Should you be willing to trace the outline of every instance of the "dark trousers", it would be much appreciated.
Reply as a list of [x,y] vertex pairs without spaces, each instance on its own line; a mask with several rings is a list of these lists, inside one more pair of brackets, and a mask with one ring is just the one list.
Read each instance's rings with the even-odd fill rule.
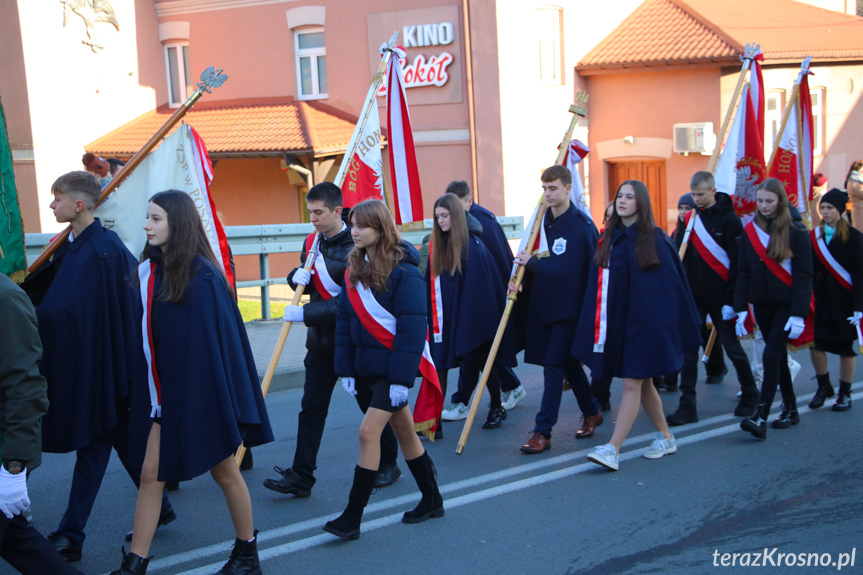
[[564,364],[557,364],[544,366],[544,389],[540,409],[536,416],[534,431],[540,432],[547,437],[551,437],[551,432],[558,419],[563,389],[562,381],[565,374],[577,401],[583,416],[595,415],[598,411],[598,406],[591,393],[590,385],[581,365],[577,360],[571,358]]
[[[748,357],[736,337],[734,320],[722,320],[721,305],[705,305],[697,304],[700,320],[704,323],[709,313],[717,332],[717,340],[713,350],[718,351],[721,345],[734,367],[743,392],[748,395],[755,395],[757,390],[751,370]],[[684,362],[680,374],[680,389],[681,393],[680,406],[694,407],[696,403],[696,384],[698,376],[698,367],[701,355],[698,348],[684,356]]]
[[590,388],[593,396],[599,404],[609,403],[611,398],[610,391],[610,387],[613,378],[607,378],[599,379],[595,378],[590,381]]
[[[128,455],[128,425],[124,420],[117,427],[106,435],[95,439],[90,444],[76,451],[76,460],[67,507],[56,532],[65,536],[75,545],[82,546],[86,536],[84,531],[100,488],[113,448],[136,487],[140,486],[141,469],[143,462],[130,463]],[[167,508],[171,505],[166,492],[162,493],[162,509]]]
[[[305,372],[304,392],[301,402],[301,410],[298,416],[298,425],[296,446],[292,470],[311,486],[315,483],[316,458],[320,448],[331,399],[338,378],[334,371],[334,356],[308,351],[304,360]],[[398,455],[398,442],[391,427],[388,423],[381,434],[381,465],[395,463]],[[356,397],[357,403],[364,414],[368,410],[371,397],[359,392]]]
[[[460,403],[467,404],[478,383],[481,370],[484,365],[486,356],[481,357],[482,363],[476,362],[477,356],[471,355],[464,359],[460,366],[459,371],[458,388],[450,400],[454,403]],[[520,381],[512,368],[502,365],[496,358],[495,365],[500,381],[500,388],[502,392],[509,392],[514,390],[521,385]]]
[[20,515],[15,516],[10,520],[0,512],[0,557],[10,564],[13,568],[25,575],[81,575],[80,571],[69,565],[66,561],[44,537],[25,519]]
[[[468,405],[472,395],[478,383],[480,372],[485,364],[492,344],[488,343],[468,354],[462,360],[459,373],[458,388],[452,397],[452,402]],[[504,367],[497,357],[493,362],[491,372],[487,381],[487,388],[489,392],[492,406],[497,407],[501,405],[501,390],[504,377]],[[447,387],[446,374],[448,370],[438,370],[443,396],[446,397]],[[461,377],[466,374],[469,379]]]
[[789,368],[787,362],[787,350],[786,346],[788,334],[784,329],[790,315],[790,305],[753,305],[755,317],[762,334],[765,344],[762,360],[763,368],[763,379],[760,402],[769,409],[774,400],[777,388],[777,384],[781,388],[783,400],[787,406],[795,406],[796,400]]

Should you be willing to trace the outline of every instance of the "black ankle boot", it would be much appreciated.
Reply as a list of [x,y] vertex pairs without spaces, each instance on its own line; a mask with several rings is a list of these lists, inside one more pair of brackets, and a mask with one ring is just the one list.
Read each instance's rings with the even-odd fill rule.
[[835,394],[834,388],[830,382],[829,373],[822,375],[815,375],[819,386],[809,404],[809,409],[817,409],[823,406],[827,398],[832,398]]
[[800,420],[796,405],[792,404],[790,405],[783,402],[780,416],[772,422],[772,428],[785,429],[798,424]]
[[149,562],[149,558],[145,558],[130,552],[126,554],[124,546],[122,547],[123,559],[120,569],[112,572],[111,575],[145,575]]
[[344,539],[358,539],[360,535],[360,526],[364,508],[367,504],[373,489],[375,479],[377,475],[377,470],[370,470],[356,466],[354,479],[347,506],[341,516],[334,520],[327,522],[323,529],[328,532]]
[[840,380],[840,387],[838,396],[836,401],[832,407],[832,411],[845,411],[850,410],[852,406],[851,391],[851,382],[844,382]]
[[759,439],[766,439],[767,432],[766,431],[766,420],[769,414],[770,408],[767,404],[761,403],[758,406],[754,415],[750,417],[743,419],[740,424],[741,429],[750,433],[755,437]]
[[507,417],[507,413],[504,407],[502,406],[493,407],[489,410],[486,421],[482,425],[482,429],[495,429],[501,427],[502,423]]
[[235,541],[231,555],[227,562],[217,574],[230,575],[261,575],[262,571],[260,566],[257,548],[256,547],[258,530],[254,530],[254,536],[252,541],[248,541],[238,538]]
[[444,515],[443,499],[439,491],[436,479],[436,469],[428,453],[424,452],[422,456],[406,462],[422,494],[421,502],[412,510],[404,513],[402,522],[411,524],[422,522],[430,518],[438,518]]

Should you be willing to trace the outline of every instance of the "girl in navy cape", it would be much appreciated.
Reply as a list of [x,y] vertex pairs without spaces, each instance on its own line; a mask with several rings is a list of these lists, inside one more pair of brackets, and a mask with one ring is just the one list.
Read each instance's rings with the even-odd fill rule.
[[640,402],[657,432],[656,438],[644,454],[644,458],[657,459],[678,449],[664,417],[661,399],[651,380],[656,374],[673,373],[681,368],[685,353],[700,345],[700,331],[697,311],[677,253],[669,237],[654,224],[649,193],[645,185],[636,179],[622,182],[617,191],[613,212],[600,238],[599,246],[592,263],[588,288],[573,346],[573,355],[589,367],[593,378],[623,378],[623,391],[616,424],[610,443],[599,447],[587,456],[589,460],[615,471],[619,468],[619,450],[637,415]]
[[[484,366],[505,305],[505,293],[493,261],[487,249],[477,236],[469,234],[463,205],[456,194],[449,193],[440,197],[434,204],[435,217],[430,245],[430,256],[425,278],[428,289],[428,328],[433,337],[432,352],[442,391],[446,398],[447,371],[457,366],[470,355],[476,365]],[[503,369],[500,359],[495,359],[488,382],[488,388],[491,399],[488,415],[482,427],[486,429],[499,428],[506,417],[506,412],[501,403],[500,375]],[[453,402],[467,403],[471,397],[461,398],[454,395]]]
[[358,539],[364,509],[373,489],[380,462],[380,435],[388,422],[394,431],[407,464],[422,494],[422,499],[415,509],[405,512],[402,519],[404,523],[417,523],[444,515],[443,501],[437,484],[434,464],[414,431],[414,418],[408,405],[408,390],[413,386],[419,370],[434,375],[434,367],[425,355],[427,337],[425,284],[417,266],[419,261],[417,251],[402,243],[391,213],[381,200],[367,200],[356,205],[350,213],[354,246],[350,254],[345,288],[340,294],[336,328],[335,373],[341,377],[343,387],[350,395],[365,394],[370,398],[359,432],[360,451],[347,506],[339,517],[326,523],[324,530],[345,539]]
[[169,190],[150,197],[144,229],[148,239],[138,271],[144,308],[142,326],[149,372],[149,388],[132,390],[132,450],[144,450],[141,483],[136,503],[131,552],[124,557],[123,566],[113,574],[145,574],[149,549],[159,519],[161,495],[166,481],[188,480],[209,471],[224,494],[237,536],[231,557],[219,573],[260,574],[250,495],[233,455],[243,441],[249,447],[273,441],[272,433],[247,335],[229,283],[214,255],[192,199],[184,192]]

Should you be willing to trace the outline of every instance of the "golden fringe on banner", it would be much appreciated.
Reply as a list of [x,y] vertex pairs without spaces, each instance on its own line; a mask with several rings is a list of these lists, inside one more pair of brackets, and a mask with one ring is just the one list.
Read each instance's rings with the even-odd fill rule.
[[432,430],[438,418],[433,418],[422,422],[416,422],[414,425],[414,431],[421,433],[427,437],[430,441],[434,442],[434,433]]

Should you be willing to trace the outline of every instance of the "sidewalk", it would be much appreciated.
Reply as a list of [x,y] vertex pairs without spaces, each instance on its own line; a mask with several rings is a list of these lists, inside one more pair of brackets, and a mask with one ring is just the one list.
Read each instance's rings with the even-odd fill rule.
[[[305,370],[303,363],[306,352],[305,346],[306,334],[306,327],[304,323],[293,323],[275,371],[268,393],[289,389],[298,389],[303,387]],[[260,379],[264,377],[265,373],[284,322],[280,319],[274,320],[258,320],[249,322],[245,324]]]

